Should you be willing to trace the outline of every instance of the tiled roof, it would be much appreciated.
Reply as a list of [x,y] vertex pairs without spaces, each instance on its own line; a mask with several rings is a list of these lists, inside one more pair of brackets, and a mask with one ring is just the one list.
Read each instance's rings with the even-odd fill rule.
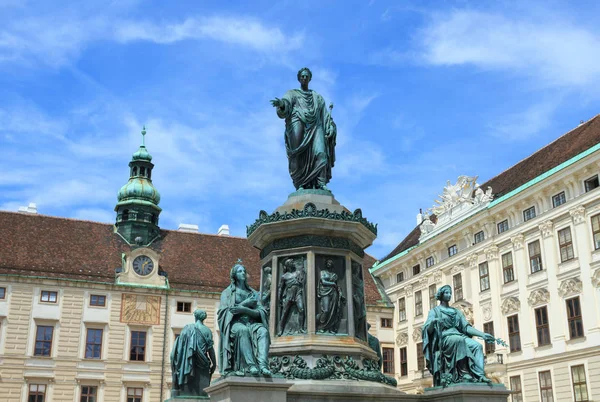
[[[113,225],[109,224],[41,215],[6,212],[0,211],[0,275],[14,275],[37,276],[107,283],[114,283],[116,268],[121,267],[121,254],[131,249],[114,231]],[[167,272],[171,289],[196,290],[211,292],[221,292],[229,283],[229,270],[239,257],[248,269],[250,286],[259,289],[260,267],[259,251],[251,246],[245,238],[191,233],[169,230],[161,230],[161,239],[152,243],[151,248],[161,254],[160,267]],[[364,267],[365,291],[368,305],[381,303],[382,297],[368,270],[376,260],[366,254]]]
[[[481,188],[485,190],[489,185],[492,189],[495,200],[555,167],[592,147],[600,142],[600,114],[587,121],[513,166],[482,184]],[[413,246],[417,245],[420,237],[420,230],[418,225],[390,253],[380,261],[384,261],[397,255]]]

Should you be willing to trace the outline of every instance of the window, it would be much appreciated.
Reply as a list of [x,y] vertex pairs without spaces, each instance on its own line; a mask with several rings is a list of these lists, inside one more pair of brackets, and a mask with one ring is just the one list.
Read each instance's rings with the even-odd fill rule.
[[407,376],[408,372],[407,353],[407,349],[408,348],[404,347],[399,349],[400,355],[400,375],[403,376]]
[[177,312],[182,312],[187,313],[191,312],[191,302],[177,302]]
[[594,246],[595,250],[600,249],[600,214],[591,217],[592,227]]
[[413,274],[414,275],[412,276],[417,275],[420,273],[420,264],[416,264],[418,265],[413,266],[412,270]]
[[406,320],[406,313],[405,298],[402,298],[398,299],[398,305],[399,319],[398,317],[399,322],[407,321]]
[[510,388],[513,392],[511,397],[511,401],[514,402],[523,402],[522,390],[521,385],[521,381],[520,376],[514,376],[510,377]]
[[571,299],[566,300],[568,322],[569,330],[571,339],[582,337],[584,336],[582,317],[579,296]]
[[480,288],[480,291],[485,291],[490,289],[489,271],[487,262],[480,263],[479,266]]
[[431,256],[426,259],[426,268],[428,268],[434,265],[435,263],[434,258],[435,257]]
[[561,262],[565,262],[574,258],[574,253],[572,241],[571,231],[570,227],[568,227],[558,231],[559,245],[560,250]]
[[552,202],[553,208],[555,208],[565,203],[566,202],[566,198],[565,193],[564,191],[557,194],[552,197]]
[[536,327],[538,346],[542,346],[547,345],[551,343],[550,338],[549,326],[548,321],[547,307],[546,306],[535,309],[535,315]]
[[419,316],[423,314],[422,301],[422,291],[418,291],[414,293],[415,299],[415,316]]
[[506,220],[499,222],[497,225],[497,230],[498,234],[500,234],[508,230],[509,229],[508,220]]
[[383,372],[387,374],[393,374],[395,373],[394,362],[394,350],[393,348],[389,348],[384,347],[382,348],[383,366]]
[[101,359],[102,338],[103,334],[103,329],[98,329],[88,328],[87,331],[86,340],[85,359]]
[[476,244],[481,242],[484,241],[485,237],[485,235],[483,231],[482,231],[475,233],[474,238],[474,243]]
[[520,334],[519,328],[518,315],[515,315],[507,317],[509,338],[510,352],[516,352],[521,351],[521,347]]
[[453,276],[454,297],[455,301],[459,301],[463,299],[462,282],[462,277],[461,273],[459,273]]
[[596,175],[584,181],[585,189],[586,192],[588,192],[598,187],[599,187],[600,183],[599,182],[598,175]]
[[51,356],[51,351],[53,335],[54,326],[46,326],[38,325],[36,331],[36,339],[34,351],[34,356]]
[[144,167],[140,167],[139,170],[141,176],[144,176],[145,174],[145,169]]
[[421,341],[419,344],[418,342],[416,346],[417,350],[417,355],[418,371],[423,372],[425,369],[425,360],[423,350],[423,344]]
[[392,319],[386,318],[381,318],[381,327],[384,328],[393,328]]
[[133,167],[132,170],[132,176],[137,176],[137,167]]
[[448,256],[450,257],[456,254],[457,254],[457,246],[455,245],[451,245],[453,246],[448,247]]
[[514,270],[513,263],[512,254],[513,253],[509,252],[505,254],[501,255],[503,272],[504,283],[508,283],[514,281]]
[[399,272],[398,274],[397,272],[396,279],[396,283],[399,283],[404,281],[404,272]]
[[541,400],[543,402],[553,402],[552,384],[551,373],[550,371],[540,371],[539,374],[539,380]]
[[46,385],[42,384],[30,384],[29,387],[28,400],[26,401],[31,402],[44,402],[45,400],[46,389]]
[[577,365],[571,367],[572,380],[574,393],[574,398],[575,402],[588,402],[589,400],[586,381],[585,369],[584,365]]
[[97,402],[97,387],[95,386],[82,386],[81,389],[81,393],[80,402]]
[[530,263],[531,273],[539,272],[543,269],[542,265],[541,252],[540,244],[539,240],[537,240],[528,244],[529,256]]
[[535,206],[533,206],[523,211],[523,221],[525,222],[532,219],[536,217],[535,208]]
[[437,291],[436,286],[435,284],[429,286],[429,308],[431,309],[435,307],[437,303],[436,296]]
[[123,210],[122,215],[122,221],[127,221],[129,218],[129,211],[130,210],[127,209]]
[[146,331],[132,331],[131,334],[130,359],[132,361],[145,361]]
[[4,287],[0,287],[0,299],[5,299],[6,297],[6,288]]
[[[485,333],[490,333],[488,334],[494,335],[494,327],[493,322],[488,322],[483,324],[483,329]],[[485,354],[487,355],[491,354],[495,352],[495,343],[489,343],[485,342]]]
[[41,293],[40,301],[42,302],[55,303],[57,302],[57,292],[55,291],[44,291],[44,289]]
[[106,296],[102,295],[91,295],[90,298],[90,306],[95,306],[104,307],[106,304]]
[[143,398],[143,388],[129,388],[128,386],[127,391],[127,402],[142,402]]

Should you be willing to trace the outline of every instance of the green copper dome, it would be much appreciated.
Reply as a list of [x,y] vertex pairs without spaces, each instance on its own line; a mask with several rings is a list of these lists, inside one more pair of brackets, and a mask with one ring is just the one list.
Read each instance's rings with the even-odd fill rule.
[[145,146],[145,136],[146,134],[145,125],[141,133],[142,135],[142,143],[137,151],[133,154],[132,159],[132,161],[146,161],[150,162],[152,159],[152,157],[147,150]]
[[118,200],[120,205],[123,201],[136,200],[142,200],[151,202],[153,204],[158,205],[160,201],[160,194],[148,179],[141,177],[133,177],[123,186],[122,186],[118,193]]

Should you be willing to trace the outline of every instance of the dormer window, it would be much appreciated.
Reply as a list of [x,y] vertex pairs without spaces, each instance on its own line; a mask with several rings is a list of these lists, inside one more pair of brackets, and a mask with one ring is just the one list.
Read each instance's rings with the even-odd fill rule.
[[434,265],[435,263],[434,258],[435,257],[431,256],[426,259],[426,268],[428,268]]
[[399,283],[404,281],[404,272],[399,272],[398,274],[397,272],[396,278],[396,282]]
[[451,245],[453,246],[448,247],[448,256],[451,257],[458,253],[457,247],[456,245]]
[[413,266],[412,270],[413,272],[413,276],[418,275],[420,272],[420,264],[416,264],[418,265]]

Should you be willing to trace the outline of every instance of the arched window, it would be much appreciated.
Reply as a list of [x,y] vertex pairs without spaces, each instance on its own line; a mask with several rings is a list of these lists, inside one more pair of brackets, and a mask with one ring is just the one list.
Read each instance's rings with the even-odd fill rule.
[[123,221],[127,221],[129,218],[129,211],[130,210],[127,209],[123,210],[122,215],[122,216],[121,220]]
[[156,219],[156,214],[152,214],[151,217],[151,223],[153,224],[157,224]]
[[151,171],[148,167],[147,174],[148,179],[151,179]]
[[132,176],[137,176],[137,167],[133,167],[132,172]]
[[140,175],[143,176],[145,175],[145,169],[144,167],[140,167]]

